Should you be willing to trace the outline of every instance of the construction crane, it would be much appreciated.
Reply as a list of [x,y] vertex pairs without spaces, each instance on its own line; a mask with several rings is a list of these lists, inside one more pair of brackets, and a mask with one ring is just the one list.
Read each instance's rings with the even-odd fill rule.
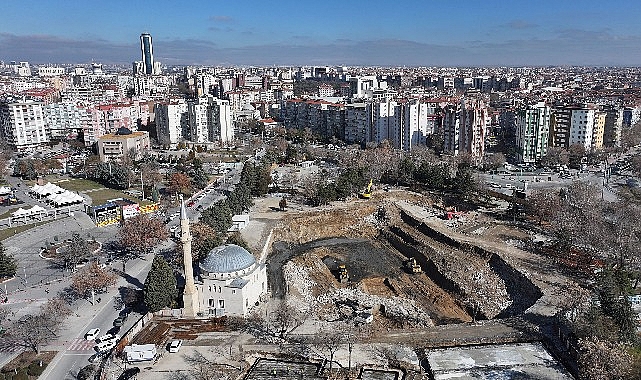
[[371,178],[370,181],[368,185],[366,190],[362,193],[360,194],[361,196],[361,198],[368,199],[371,197],[373,182],[373,181]]

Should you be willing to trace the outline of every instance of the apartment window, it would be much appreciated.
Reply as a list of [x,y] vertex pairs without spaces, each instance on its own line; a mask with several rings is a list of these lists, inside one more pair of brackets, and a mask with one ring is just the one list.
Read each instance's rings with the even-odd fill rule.
[[219,299],[218,302],[218,308],[224,309],[223,308],[225,307],[225,303],[223,299]]

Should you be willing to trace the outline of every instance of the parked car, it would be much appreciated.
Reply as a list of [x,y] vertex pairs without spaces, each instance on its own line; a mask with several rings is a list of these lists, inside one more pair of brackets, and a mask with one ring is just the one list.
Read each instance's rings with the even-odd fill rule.
[[115,334],[106,334],[97,339],[96,342],[99,343],[115,341],[117,344],[117,342],[120,338],[119,335]]
[[117,326],[119,327],[123,325],[125,320],[126,319],[120,316],[113,321],[113,326]]
[[90,329],[85,335],[85,339],[88,340],[95,340],[100,333],[100,329],[98,328],[92,328],[94,329]]
[[110,341],[101,342],[94,346],[94,350],[97,352],[103,353],[108,351],[115,347],[118,341],[112,340]]
[[182,345],[182,340],[173,340],[169,345],[168,351],[171,353],[177,353]]

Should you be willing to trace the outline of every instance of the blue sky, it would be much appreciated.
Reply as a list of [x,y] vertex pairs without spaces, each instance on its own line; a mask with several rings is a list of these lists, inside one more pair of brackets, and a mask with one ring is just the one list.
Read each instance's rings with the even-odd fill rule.
[[167,64],[252,65],[377,65],[444,66],[603,65],[641,66],[641,0],[581,0],[503,0],[465,0],[419,1],[409,0],[241,1],[118,0],[100,1],[50,0],[3,1],[0,17],[0,60],[27,60],[34,63],[86,63],[92,60],[105,63],[128,63],[139,59],[139,34],[146,31],[153,35],[155,59]]

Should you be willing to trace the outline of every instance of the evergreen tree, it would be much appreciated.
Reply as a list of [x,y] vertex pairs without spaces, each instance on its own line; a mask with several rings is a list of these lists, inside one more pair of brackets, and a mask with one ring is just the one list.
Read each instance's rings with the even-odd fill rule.
[[200,219],[201,222],[210,226],[219,233],[225,234],[232,224],[232,211],[226,200],[220,200],[213,205],[202,212]]
[[11,255],[7,254],[4,246],[0,242],[0,278],[9,278],[15,276],[17,269],[17,262],[15,258]]
[[177,282],[172,269],[162,256],[156,255],[144,284],[144,302],[150,312],[155,312],[167,307],[172,307],[175,303],[177,296]]

